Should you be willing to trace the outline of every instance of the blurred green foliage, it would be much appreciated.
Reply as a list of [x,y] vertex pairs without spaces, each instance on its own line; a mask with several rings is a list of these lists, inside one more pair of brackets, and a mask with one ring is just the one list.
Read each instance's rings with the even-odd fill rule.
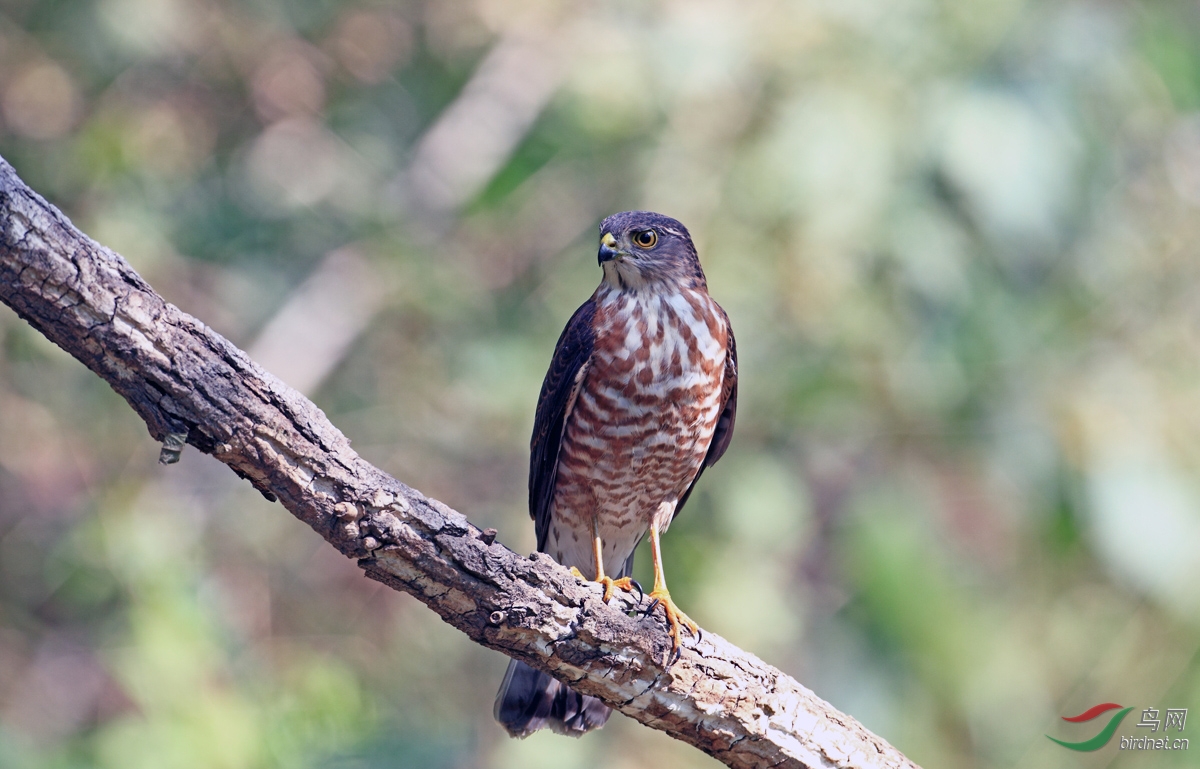
[[[0,154],[90,235],[123,254],[157,289],[315,398],[369,460],[499,532],[518,552],[534,549],[524,498],[527,441],[537,391],[559,329],[596,284],[595,223],[614,211],[646,207],[681,218],[696,238],[712,289],[736,326],[742,366],[735,442],[663,542],[675,597],[703,625],[779,665],[928,767],[1187,766],[1189,753],[1067,752],[1044,738],[1085,739],[1096,730],[1059,721],[1103,700],[1140,708],[1200,708],[1200,315],[1200,8],[1181,2],[774,0],[633,3],[275,0],[6,0],[0,4]],[[413,600],[370,583],[314,535],[208,458],[187,450],[180,465],[163,469],[142,424],[101,381],[4,310],[0,334],[0,766],[17,769],[712,766],[712,759],[621,718],[578,742],[546,734],[509,742],[489,718],[504,660],[451,631]],[[1119,734],[1143,736],[1130,717]]]

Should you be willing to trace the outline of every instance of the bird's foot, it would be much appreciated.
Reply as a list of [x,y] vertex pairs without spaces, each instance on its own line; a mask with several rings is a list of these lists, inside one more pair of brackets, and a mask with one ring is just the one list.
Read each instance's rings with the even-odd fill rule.
[[609,601],[615,587],[630,593],[636,590],[639,596],[638,601],[639,604],[644,596],[641,585],[630,577],[623,577],[615,580],[605,576],[596,581],[604,586],[604,594],[603,599],[606,604]]
[[661,604],[669,626],[669,630],[672,640],[672,650],[668,660],[668,666],[681,654],[681,630],[686,629],[692,636],[698,640],[702,639],[702,633],[698,625],[679,609],[672,600],[668,591],[664,588],[655,588],[648,595],[652,600],[646,611],[647,616],[653,612],[654,608]]
[[[639,604],[644,596],[642,588],[638,582],[629,577],[623,577],[616,580],[606,576],[600,576],[595,582],[602,585],[604,589],[603,601],[607,604],[612,596],[614,589],[620,589],[632,593],[635,589],[639,594],[638,602]],[[582,580],[588,579],[575,567],[571,567],[569,570],[572,575]]]

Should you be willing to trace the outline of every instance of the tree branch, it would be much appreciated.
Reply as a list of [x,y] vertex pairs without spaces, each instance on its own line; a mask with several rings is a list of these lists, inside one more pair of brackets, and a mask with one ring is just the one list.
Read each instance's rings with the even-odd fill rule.
[[79,232],[64,215],[27,187],[0,157],[0,301],[108,382],[133,407],[158,442],[180,433],[198,450],[212,455],[314,529],[347,557],[356,558],[369,577],[415,596],[474,641],[529,663],[649,726],[695,746],[733,767],[916,767],[901,753],[785,674],[712,634],[685,648],[675,665],[663,666],[671,643],[661,620],[626,616],[631,604],[624,597],[606,607],[597,586],[578,581],[548,556],[521,556],[495,542],[457,512],[407,486],[363,460],[313,403],[261,368],[227,340],[159,296],[123,258]]

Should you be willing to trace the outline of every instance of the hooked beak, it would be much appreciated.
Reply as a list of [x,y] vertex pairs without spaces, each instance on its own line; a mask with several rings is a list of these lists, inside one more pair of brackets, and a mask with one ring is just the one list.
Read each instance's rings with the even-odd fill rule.
[[612,234],[605,232],[601,239],[598,255],[598,264],[601,266],[606,262],[613,260],[622,253],[617,248],[617,240]]

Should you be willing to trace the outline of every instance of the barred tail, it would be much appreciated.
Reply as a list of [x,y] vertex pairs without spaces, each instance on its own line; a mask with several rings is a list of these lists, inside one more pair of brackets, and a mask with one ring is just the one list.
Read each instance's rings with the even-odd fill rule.
[[577,737],[593,729],[603,726],[612,711],[597,698],[580,694],[546,674],[516,660],[511,660],[497,695],[493,711],[494,717],[512,736],[523,738],[542,728],[548,727],[557,733]]

